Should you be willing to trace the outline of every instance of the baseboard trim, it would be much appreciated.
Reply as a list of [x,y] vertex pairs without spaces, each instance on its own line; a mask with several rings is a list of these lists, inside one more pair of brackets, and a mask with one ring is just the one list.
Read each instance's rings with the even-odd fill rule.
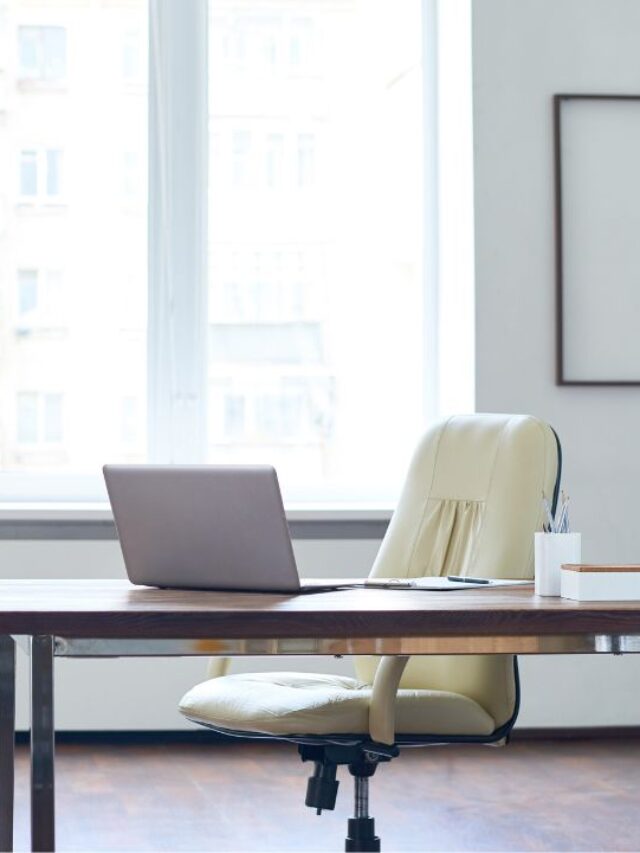
[[[65,743],[76,744],[120,744],[139,745],[165,743],[173,744],[242,743],[257,742],[251,738],[229,737],[214,731],[202,729],[190,731],[167,730],[99,731],[61,731],[56,733],[56,741],[61,744]],[[512,731],[510,738],[512,742],[563,740],[605,740],[640,739],[640,726],[599,727],[527,728],[517,728]],[[16,744],[28,744],[29,736],[28,731],[17,731],[16,736]]]
[[640,738],[640,726],[608,726],[596,727],[569,727],[547,728],[516,728],[511,732],[511,741],[554,740],[572,740],[595,739],[599,740],[622,739],[631,739]]

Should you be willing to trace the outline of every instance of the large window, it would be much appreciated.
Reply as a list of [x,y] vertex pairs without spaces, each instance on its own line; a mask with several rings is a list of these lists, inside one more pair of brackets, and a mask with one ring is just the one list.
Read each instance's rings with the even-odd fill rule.
[[0,247],[0,481],[4,497],[79,499],[102,497],[100,467],[107,461],[274,463],[288,502],[390,504],[395,497],[416,437],[438,410],[438,318],[448,300],[436,298],[438,181],[431,181],[437,146],[435,54],[435,0],[247,0],[191,0],[188,4],[159,0],[0,0],[0,43],[12,45],[4,71],[10,96],[0,130]]

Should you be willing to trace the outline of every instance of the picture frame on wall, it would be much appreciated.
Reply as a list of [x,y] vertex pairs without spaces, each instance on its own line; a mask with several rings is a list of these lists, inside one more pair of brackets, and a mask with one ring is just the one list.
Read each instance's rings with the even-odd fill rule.
[[612,94],[555,94],[553,100],[556,255],[556,383],[565,386],[640,386],[640,95]]

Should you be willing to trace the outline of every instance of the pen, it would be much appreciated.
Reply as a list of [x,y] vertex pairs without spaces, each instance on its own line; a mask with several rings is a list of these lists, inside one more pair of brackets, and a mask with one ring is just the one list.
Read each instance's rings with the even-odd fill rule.
[[568,514],[569,496],[565,497],[563,491],[562,496],[563,497],[560,518],[557,527],[558,533],[564,533],[568,532]]
[[454,582],[461,582],[477,584],[490,584],[490,579],[469,577],[460,576],[448,575],[447,580]]
[[547,500],[545,496],[543,491],[542,498],[543,506],[547,517],[548,525],[548,532],[554,533],[557,532],[555,523],[548,500]]

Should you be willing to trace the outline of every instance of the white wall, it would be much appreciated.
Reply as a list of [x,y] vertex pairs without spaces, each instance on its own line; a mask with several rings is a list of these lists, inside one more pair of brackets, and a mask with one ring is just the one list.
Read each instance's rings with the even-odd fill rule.
[[[477,384],[478,411],[529,412],[549,421],[558,430],[565,452],[564,486],[571,493],[574,528],[583,532],[583,558],[592,561],[640,562],[640,527],[638,523],[640,468],[640,390],[631,388],[559,388],[554,383],[554,218],[551,96],[555,93],[640,93],[640,2],[629,0],[473,0]],[[524,660],[525,705],[522,725],[640,724],[640,658],[576,658]]]

